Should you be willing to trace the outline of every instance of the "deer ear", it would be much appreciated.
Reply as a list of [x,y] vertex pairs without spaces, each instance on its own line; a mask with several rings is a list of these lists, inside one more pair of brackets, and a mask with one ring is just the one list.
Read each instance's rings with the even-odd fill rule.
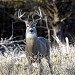
[[37,25],[37,22],[34,24]]
[[37,24],[36,20],[34,23],[35,27]]
[[24,21],[27,28],[28,24],[29,25],[27,20]]
[[31,24],[36,27],[37,23],[35,22],[33,23]]
[[24,21],[26,25],[28,25],[28,21],[26,20]]

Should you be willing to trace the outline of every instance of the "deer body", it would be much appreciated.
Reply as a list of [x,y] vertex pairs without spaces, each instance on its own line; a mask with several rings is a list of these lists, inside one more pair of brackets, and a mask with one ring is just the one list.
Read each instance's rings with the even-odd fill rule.
[[[52,68],[50,62],[50,48],[48,40],[42,37],[37,37],[36,24],[38,21],[38,20],[42,19],[42,15],[40,7],[39,9],[38,7],[39,11],[38,16],[41,18],[34,21],[33,17],[32,15],[33,22],[29,22],[28,20],[22,20],[21,18],[25,13],[25,11],[22,15],[21,12],[23,11],[19,10],[18,15],[19,20],[23,21],[24,23],[25,21],[26,27],[26,48],[25,46],[26,50],[25,48],[26,52],[26,55],[28,59],[30,65],[34,59],[34,55],[35,56],[39,56],[40,53],[42,57],[46,57],[46,58],[48,61],[49,66],[51,70],[51,74],[52,72]],[[30,57],[33,58],[33,59],[30,59]],[[40,56],[39,59],[40,61]],[[28,19],[29,19],[29,18],[28,17]],[[38,55],[38,53],[39,53],[39,54]]]
[[30,57],[34,58],[34,56],[38,54],[38,52],[44,57],[49,57],[50,53],[49,54],[50,47],[49,49],[49,44],[48,40],[43,37],[37,37],[36,25],[35,22],[31,23],[27,23],[26,21],[26,48],[27,56],[32,56]]
[[[27,38],[26,40],[26,44],[27,52],[28,52],[30,56],[37,55],[38,52],[40,52],[40,54],[44,55],[42,56],[47,56],[47,52],[50,52],[47,50],[47,46],[44,44],[47,42],[42,42],[41,39],[44,40],[45,40],[44,38],[40,37],[38,38],[37,36],[36,38],[32,39],[34,38],[30,39],[32,38]],[[46,40],[46,41],[47,41],[48,40]]]

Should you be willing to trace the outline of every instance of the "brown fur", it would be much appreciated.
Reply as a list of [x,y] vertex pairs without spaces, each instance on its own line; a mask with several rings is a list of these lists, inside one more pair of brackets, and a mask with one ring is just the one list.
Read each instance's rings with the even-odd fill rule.
[[[31,63],[32,63],[34,59],[35,55],[36,57],[36,58],[40,60],[41,57],[46,57],[46,58],[48,61],[49,66],[51,70],[51,74],[52,72],[52,70],[50,62],[50,48],[48,40],[43,37],[37,37],[36,25],[35,22],[31,23],[26,22],[26,54],[30,64]],[[38,53],[39,53],[39,54],[38,55]]]

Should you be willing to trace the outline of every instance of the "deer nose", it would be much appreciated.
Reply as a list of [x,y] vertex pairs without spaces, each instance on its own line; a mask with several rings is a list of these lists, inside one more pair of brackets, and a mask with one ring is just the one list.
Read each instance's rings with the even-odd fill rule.
[[30,29],[30,32],[33,32],[33,29]]

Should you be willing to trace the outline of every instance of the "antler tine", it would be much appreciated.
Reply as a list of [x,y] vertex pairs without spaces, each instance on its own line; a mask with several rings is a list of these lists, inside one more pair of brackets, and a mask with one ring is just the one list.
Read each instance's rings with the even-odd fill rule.
[[34,22],[34,18],[32,14],[33,23]]
[[38,7],[39,13],[38,14],[40,17],[40,19],[43,17],[42,12],[40,7]]
[[36,11],[35,9],[36,14],[40,17],[41,20],[43,16],[42,13],[40,6],[38,8],[39,11]]
[[[42,12],[40,7],[39,5],[38,10],[39,11],[35,10],[36,14],[41,18],[35,20],[35,22],[39,22],[37,21],[42,20],[43,14],[42,16]],[[34,17],[32,15],[33,23],[34,21]]]
[[18,13],[18,17],[21,21],[25,21],[21,19],[25,14],[25,11],[22,15],[22,11],[23,10],[19,9]]

